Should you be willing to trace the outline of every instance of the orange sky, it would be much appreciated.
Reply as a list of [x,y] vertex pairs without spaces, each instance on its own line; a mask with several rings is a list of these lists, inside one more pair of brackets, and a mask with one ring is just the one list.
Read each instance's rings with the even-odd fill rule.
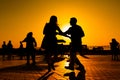
[[[9,42],[7,41],[10,40],[11,40],[15,48],[19,47],[19,41],[23,40],[28,32],[32,31],[36,40],[38,44],[38,46],[39,48],[43,37],[43,35],[42,33],[45,23],[48,22],[51,15],[56,15],[58,18],[58,23],[61,29],[63,30],[65,25],[68,25],[69,23],[70,18],[74,16],[75,17],[78,19],[78,25],[81,25],[85,33],[85,37],[83,39],[83,44],[86,44],[90,46],[103,45],[109,45],[111,38],[116,38],[119,42],[120,40],[120,32],[119,34],[120,27],[119,23],[120,19],[120,0],[0,0],[0,44],[1,46],[3,41]],[[63,39],[67,40],[64,38],[63,38]]]

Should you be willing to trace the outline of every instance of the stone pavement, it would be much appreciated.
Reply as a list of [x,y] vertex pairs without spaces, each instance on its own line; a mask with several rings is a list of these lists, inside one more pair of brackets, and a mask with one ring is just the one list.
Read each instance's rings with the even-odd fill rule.
[[[86,72],[87,73],[83,74],[78,70],[75,70],[73,71],[65,69],[64,66],[67,66],[69,62],[67,62],[67,58],[65,58],[65,59],[55,63],[55,71],[48,72],[47,69],[47,65],[43,60],[44,57],[42,56],[37,56],[36,61],[37,61],[37,65],[35,66],[25,66],[26,60],[19,60],[17,59],[9,61],[8,60],[2,61],[0,56],[0,80],[75,80],[76,78],[80,78],[76,80],[120,80],[120,61],[112,61],[110,55],[85,55],[89,58],[84,58],[78,55],[77,57],[78,57],[81,62],[84,66],[86,70]],[[67,73],[72,73],[67,76],[64,75]],[[84,78],[86,79],[81,79]]]

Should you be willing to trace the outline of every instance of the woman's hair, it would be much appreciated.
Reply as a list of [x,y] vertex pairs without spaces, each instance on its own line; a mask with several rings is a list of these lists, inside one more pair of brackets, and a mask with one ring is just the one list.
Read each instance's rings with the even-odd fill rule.
[[55,16],[51,16],[50,19],[50,23],[57,23],[57,17]]

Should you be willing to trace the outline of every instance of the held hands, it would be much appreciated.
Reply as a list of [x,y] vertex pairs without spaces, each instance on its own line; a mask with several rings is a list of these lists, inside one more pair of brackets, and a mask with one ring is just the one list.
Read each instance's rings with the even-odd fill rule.
[[65,37],[72,38],[70,36],[64,33],[57,33],[57,35],[61,35]]

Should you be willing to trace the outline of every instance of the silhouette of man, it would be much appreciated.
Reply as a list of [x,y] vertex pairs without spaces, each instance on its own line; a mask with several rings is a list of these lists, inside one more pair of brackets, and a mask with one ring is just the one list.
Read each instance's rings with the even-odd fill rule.
[[20,60],[22,60],[24,55],[24,50],[22,42],[20,40],[19,52]]
[[27,65],[31,64],[30,63],[30,55],[32,58],[32,64],[35,65],[35,48],[37,45],[35,38],[33,37],[33,33],[31,32],[29,32],[26,37],[22,42],[26,42],[26,46],[27,54]]
[[8,60],[11,60],[12,56],[11,58],[12,55],[13,47],[11,40],[10,39],[7,45],[7,50],[8,56]]
[[[57,45],[57,40],[56,35],[58,34],[62,34],[62,32],[58,26],[57,23],[57,17],[55,16],[51,16],[50,19],[49,23],[46,23],[46,24],[43,31],[44,37],[42,43],[41,48],[45,49],[45,51],[46,55],[45,55],[47,63],[48,63],[48,71],[51,71],[51,69],[55,70],[54,65],[54,60],[52,60],[56,57],[57,53],[56,55]],[[54,56],[54,58],[51,57]]]
[[5,60],[5,55],[7,54],[6,50],[7,52],[7,46],[5,41],[3,41],[2,48],[2,52],[3,60]]
[[84,35],[84,33],[82,29],[79,25],[75,24],[77,23],[77,19],[74,17],[73,16],[70,20],[70,25],[73,26],[69,28],[65,33],[66,34],[72,35],[71,36],[70,40],[71,38],[71,42],[70,46],[71,44],[70,55],[70,61],[69,66],[67,66],[64,68],[74,70],[74,63],[75,63],[80,66],[76,69],[82,70],[80,71],[85,71],[84,67],[80,62],[76,56],[76,52],[81,52],[82,50],[82,40],[81,39]]
[[116,41],[117,40],[113,38],[111,44],[110,42],[110,46],[112,54],[112,60],[118,60],[119,47],[119,43]]

